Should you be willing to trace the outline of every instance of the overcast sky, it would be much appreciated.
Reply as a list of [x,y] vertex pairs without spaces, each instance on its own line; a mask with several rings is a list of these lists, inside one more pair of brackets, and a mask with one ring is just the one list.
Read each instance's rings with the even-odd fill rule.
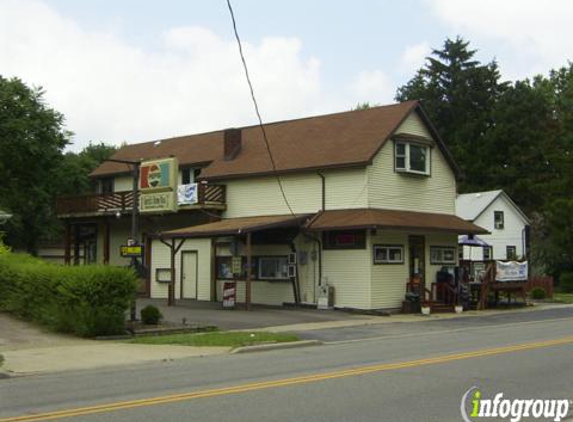
[[[75,132],[73,150],[79,150],[91,140],[117,144],[124,142],[132,143],[255,123],[256,119],[240,63],[225,0],[0,0],[0,74],[5,77],[17,76],[29,84],[44,87],[48,103],[66,116],[68,129]],[[478,58],[485,62],[496,58],[505,79],[523,78],[565,65],[573,52],[573,0],[418,0],[382,1],[290,0],[286,1],[234,0],[234,9],[263,118],[272,121],[347,110],[359,102],[391,103],[397,87],[406,82],[423,63],[431,48],[440,47],[446,37],[464,36],[479,51]]]

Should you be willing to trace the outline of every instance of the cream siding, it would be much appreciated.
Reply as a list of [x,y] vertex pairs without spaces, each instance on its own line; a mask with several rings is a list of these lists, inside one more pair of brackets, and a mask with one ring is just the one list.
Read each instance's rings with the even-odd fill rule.
[[399,245],[403,247],[404,251],[403,256],[404,260],[403,264],[373,264],[373,255],[371,259],[372,271],[372,309],[389,309],[400,308],[406,292],[406,285],[409,280],[409,273],[408,234],[403,232],[396,232],[382,231],[378,230],[376,235],[372,236],[372,245]]
[[[290,214],[290,212],[283,198],[276,177],[266,177],[247,178],[239,180],[231,180],[227,182],[227,210],[224,217],[230,218],[249,216]],[[326,181],[326,209],[363,208],[367,203],[367,182],[364,169],[348,169],[344,170],[323,171]],[[317,172],[293,175],[284,175],[280,177],[288,202],[295,213],[314,213],[322,208],[322,181]]]
[[[454,173],[434,141],[431,150],[431,175],[427,176],[400,173],[394,172],[394,142],[388,141],[377,155],[367,170],[368,176],[368,205],[375,208],[392,209],[399,209],[415,211],[454,214],[455,210],[456,187]],[[396,132],[426,137],[430,140],[429,134],[416,114],[412,113]]]
[[323,267],[322,272],[323,277],[322,281],[323,283],[334,287],[334,306],[341,308],[347,307],[361,309],[371,309],[371,254],[370,237],[368,234],[366,244],[366,249],[324,250],[322,260]]
[[[209,301],[211,298],[211,243],[210,239],[187,239],[175,257],[175,299],[181,299],[181,258],[183,252],[197,252],[197,266],[198,270],[197,279],[197,300]],[[161,283],[156,281],[156,270],[159,268],[170,268],[171,262],[170,248],[165,245],[158,240],[152,241],[151,262],[151,297],[156,298],[168,298],[168,283]]]
[[429,139],[433,139],[429,131],[417,112],[412,112],[404,121],[398,128],[395,132],[397,134],[408,134],[423,137]]
[[133,189],[133,176],[129,176],[125,175],[127,176],[119,176],[115,177],[114,182],[114,192],[132,191]]

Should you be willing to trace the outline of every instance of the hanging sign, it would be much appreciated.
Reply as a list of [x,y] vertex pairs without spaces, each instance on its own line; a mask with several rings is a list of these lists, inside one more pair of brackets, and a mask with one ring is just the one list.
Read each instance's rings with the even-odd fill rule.
[[177,212],[177,190],[178,162],[176,158],[168,158],[164,159],[143,161],[140,167],[139,187],[140,193],[140,211],[142,214],[149,213],[156,213]]
[[139,258],[143,256],[143,246],[141,245],[133,245],[131,246],[127,245],[123,245],[121,246],[120,247],[120,256],[125,258],[128,257],[134,258]]
[[236,257],[232,257],[231,264],[232,271],[233,275],[238,276],[242,273],[242,258],[239,256],[234,256]]
[[500,282],[513,281],[528,281],[528,261],[519,262],[517,261],[507,261],[509,262],[496,261],[496,281]]

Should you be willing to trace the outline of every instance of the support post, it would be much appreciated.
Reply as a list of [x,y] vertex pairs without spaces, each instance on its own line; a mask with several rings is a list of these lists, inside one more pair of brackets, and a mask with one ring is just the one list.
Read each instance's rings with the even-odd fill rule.
[[106,219],[104,223],[104,229],[103,250],[103,263],[104,265],[108,265],[110,261],[110,224],[109,220]]
[[65,229],[65,238],[64,243],[65,241],[64,261],[65,265],[70,265],[71,263],[71,224],[67,223],[66,222]]
[[79,241],[80,237],[80,226],[81,225],[78,224],[74,225],[74,239],[73,243],[74,249],[74,265],[79,265],[80,261],[80,245]]
[[171,253],[171,259],[170,263],[171,269],[171,278],[168,289],[168,306],[174,306],[175,302],[175,284],[176,280],[175,267],[175,257],[176,253],[175,248],[175,237],[171,241],[170,251]]
[[247,271],[246,284],[245,295],[246,309],[250,311],[251,303],[251,280],[252,276],[251,272],[252,256],[252,243],[251,234],[249,231],[246,236],[246,242],[247,264]]

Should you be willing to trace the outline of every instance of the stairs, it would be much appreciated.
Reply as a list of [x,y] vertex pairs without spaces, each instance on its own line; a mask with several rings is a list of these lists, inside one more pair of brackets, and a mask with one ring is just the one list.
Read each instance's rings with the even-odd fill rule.
[[431,314],[438,313],[454,313],[455,311],[455,306],[440,302],[436,301],[432,301],[428,302],[430,309]]

